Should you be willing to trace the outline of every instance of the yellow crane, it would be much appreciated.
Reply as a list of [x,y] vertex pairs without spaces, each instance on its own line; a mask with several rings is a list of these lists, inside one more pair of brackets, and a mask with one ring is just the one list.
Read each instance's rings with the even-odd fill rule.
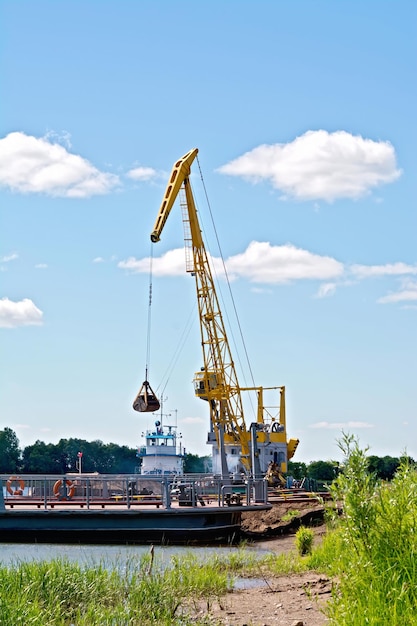
[[[285,387],[240,387],[226,332],[209,261],[202,236],[190,181],[191,166],[198,153],[198,149],[192,149],[175,163],[151,235],[151,242],[158,242],[167,219],[176,200],[179,196],[183,219],[186,256],[186,271],[194,275],[196,288],[203,355],[203,367],[195,374],[194,387],[196,396],[208,402],[210,409],[210,431],[208,440],[220,456],[222,474],[240,469],[255,476],[266,472],[273,462],[281,472],[287,472],[287,460],[292,457],[298,444],[298,440],[292,439],[286,442]],[[248,429],[244,416],[242,391],[256,391],[258,403],[256,420]],[[275,389],[279,391],[280,400],[277,407],[264,407],[264,389]],[[234,467],[227,469],[225,458],[235,457]],[[279,410],[276,416],[271,413],[271,408]]]

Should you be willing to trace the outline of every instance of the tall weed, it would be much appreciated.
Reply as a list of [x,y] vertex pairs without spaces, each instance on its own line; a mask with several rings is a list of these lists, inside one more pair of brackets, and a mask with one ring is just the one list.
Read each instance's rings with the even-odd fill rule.
[[338,591],[330,605],[329,615],[336,626],[361,626],[365,625],[402,626],[417,625],[417,518],[417,473],[404,458],[392,482],[388,484],[377,480],[368,470],[366,450],[361,450],[355,438],[345,435],[339,444],[346,457],[344,470],[332,484],[333,497],[341,504],[343,512],[339,531],[342,542],[341,571]]

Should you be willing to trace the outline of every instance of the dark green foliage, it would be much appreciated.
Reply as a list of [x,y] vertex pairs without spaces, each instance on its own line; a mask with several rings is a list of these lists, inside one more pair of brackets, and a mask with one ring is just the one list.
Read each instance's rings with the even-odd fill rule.
[[400,464],[400,460],[391,456],[379,457],[372,455],[368,457],[368,467],[369,471],[375,474],[379,478],[386,480],[392,480]]
[[210,473],[212,465],[212,461],[210,456],[199,457],[198,455],[190,454],[189,453],[185,455],[184,464],[184,473]]
[[21,457],[21,453],[19,445],[19,441],[15,432],[10,428],[7,427],[0,431],[0,473],[15,473],[19,471]]
[[78,453],[82,451],[82,472],[115,473],[134,473],[138,464],[135,449],[130,448],[112,443],[106,444],[98,440],[91,442],[79,439],[74,438],[70,439],[62,439],[56,444],[47,444],[38,440],[32,445],[25,448],[23,452],[22,473],[49,473],[56,474],[78,471]]
[[24,448],[22,458],[22,473],[33,473],[56,474],[62,472],[60,459],[58,454],[57,447],[53,444],[46,444],[38,439],[34,444]]
[[318,481],[327,482],[332,482],[336,477],[338,473],[338,463],[331,461],[313,461],[308,465],[307,472],[308,477]]
[[292,477],[296,480],[301,480],[307,476],[307,465],[302,462],[298,462],[288,461],[288,470],[287,474]]
[[[112,443],[106,444],[99,440],[90,442],[78,438],[62,439],[56,444],[48,443],[38,440],[33,444],[20,449],[17,435],[11,428],[5,427],[0,433],[0,473],[7,474],[23,473],[44,474],[59,474],[78,471],[78,452],[82,452],[82,471],[90,473],[136,473],[139,463],[136,449]],[[315,481],[320,485],[332,483],[340,471],[339,464],[335,461],[318,460],[308,463],[289,461],[287,474],[299,481],[306,477]],[[415,466],[415,461],[409,457],[403,456],[399,458],[390,456],[380,457],[372,455],[367,457],[368,471],[378,478],[389,481],[393,479],[401,463],[405,461],[411,466]],[[184,460],[184,472],[196,474],[208,473],[212,471],[212,456],[200,456],[188,453]]]

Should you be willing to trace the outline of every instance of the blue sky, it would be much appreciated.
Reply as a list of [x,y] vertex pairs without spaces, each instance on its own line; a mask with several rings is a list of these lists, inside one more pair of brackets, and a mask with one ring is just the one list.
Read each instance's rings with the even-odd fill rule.
[[[220,256],[210,218],[210,209],[221,247],[244,340],[242,345],[225,282],[218,279],[241,385],[248,384],[245,349],[256,386],[286,385],[288,435],[301,439],[295,460],[340,459],[336,441],[343,431],[357,435],[373,454],[398,456],[405,450],[417,460],[417,314],[416,123],[417,6],[415,2],[245,1],[30,1],[1,2],[0,202],[1,206],[0,272],[0,326],[2,358],[0,428],[12,427],[23,445],[72,437],[137,446],[153,417],[136,414],[130,406],[144,378],[147,356],[150,235],[173,163],[194,146],[200,150],[191,178],[207,246],[216,264]],[[175,206],[159,243],[154,246],[149,372],[151,385],[163,396],[167,422],[177,422],[187,451],[206,455],[207,405],[194,397],[192,380],[202,361],[193,279],[185,273],[181,212]]]

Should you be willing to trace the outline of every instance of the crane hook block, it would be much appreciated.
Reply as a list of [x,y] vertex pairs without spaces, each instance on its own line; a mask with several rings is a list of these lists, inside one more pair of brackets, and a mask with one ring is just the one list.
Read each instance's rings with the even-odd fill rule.
[[154,412],[160,409],[160,403],[150,385],[148,381],[144,381],[133,403],[133,410],[140,412]]

